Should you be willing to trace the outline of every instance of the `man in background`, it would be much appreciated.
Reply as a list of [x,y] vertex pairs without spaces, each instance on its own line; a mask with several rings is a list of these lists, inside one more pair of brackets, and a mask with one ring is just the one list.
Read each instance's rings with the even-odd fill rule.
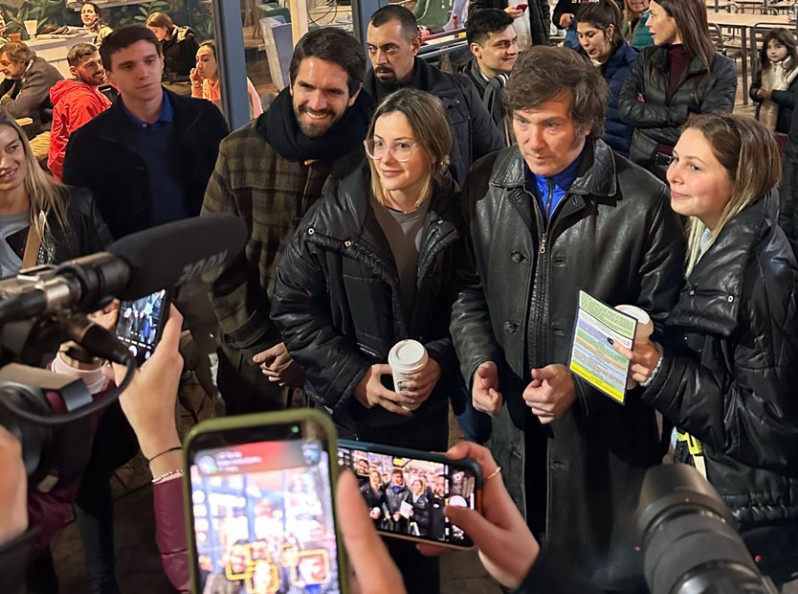
[[508,79],[519,54],[518,36],[513,25],[513,18],[503,10],[491,8],[479,11],[468,20],[466,33],[472,58],[457,70],[472,82],[482,98],[483,103],[496,124],[505,136],[505,144],[510,145],[510,135],[506,125],[501,98],[502,90]]
[[61,179],[67,142],[74,131],[110,107],[112,103],[97,89],[106,83],[106,76],[98,50],[93,44],[80,43],[71,47],[67,55],[70,71],[75,79],[58,81],[50,90],[50,98],[54,107],[47,167],[56,179]]

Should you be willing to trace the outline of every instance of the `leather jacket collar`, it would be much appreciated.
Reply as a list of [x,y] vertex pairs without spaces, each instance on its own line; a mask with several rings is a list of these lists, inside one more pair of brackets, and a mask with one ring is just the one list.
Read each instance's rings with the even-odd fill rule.
[[[604,197],[613,196],[617,193],[617,183],[614,159],[610,147],[601,139],[592,140],[588,139],[586,149],[581,166],[576,178],[569,189],[568,194],[600,196]],[[525,164],[517,144],[508,150],[499,154],[490,179],[490,185],[507,188],[523,187],[525,182]]]

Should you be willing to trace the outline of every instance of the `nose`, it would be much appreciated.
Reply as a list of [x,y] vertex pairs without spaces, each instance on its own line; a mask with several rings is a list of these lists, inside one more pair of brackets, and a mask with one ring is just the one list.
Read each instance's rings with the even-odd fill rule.
[[326,108],[326,101],[324,95],[322,91],[317,89],[311,92],[308,98],[307,103],[307,107],[314,111],[320,111]]
[[545,147],[545,143],[543,137],[543,128],[540,126],[531,125],[526,133],[525,144],[528,148],[535,149],[539,149]]
[[377,49],[374,55],[374,64],[379,65],[386,64],[387,60],[386,53],[381,49]]
[[666,179],[668,183],[671,187],[680,183],[682,179],[682,171],[677,160],[673,160],[668,167],[666,173]]

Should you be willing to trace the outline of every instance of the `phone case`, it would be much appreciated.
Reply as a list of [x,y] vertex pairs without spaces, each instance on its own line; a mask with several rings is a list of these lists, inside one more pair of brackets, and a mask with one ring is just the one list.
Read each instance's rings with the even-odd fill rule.
[[[317,410],[304,408],[216,418],[206,420],[193,427],[186,438],[183,449],[183,460],[186,471],[183,476],[183,488],[184,502],[191,568],[192,590],[193,594],[200,594],[199,569],[197,565],[197,548],[194,526],[191,478],[190,472],[192,447],[199,437],[209,434],[218,434],[242,429],[281,425],[298,424],[309,421],[321,426],[329,438],[326,446],[329,453],[329,464],[332,492],[334,496],[339,474],[337,459],[337,431],[329,416]],[[348,562],[338,523],[334,501],[332,507],[336,533],[338,560],[338,577],[342,593],[349,592],[348,577]]]
[[[475,508],[477,512],[482,513],[482,492],[484,481],[481,468],[475,460],[468,458],[457,460],[452,460],[441,454],[411,449],[345,439],[338,439],[339,447],[374,453],[389,455],[393,457],[406,458],[442,463],[455,468],[462,468],[472,473],[475,479]],[[461,550],[470,550],[475,545],[463,546],[453,543],[423,538],[417,538],[410,534],[406,535],[377,529],[380,534],[400,539],[423,543],[434,544]]]

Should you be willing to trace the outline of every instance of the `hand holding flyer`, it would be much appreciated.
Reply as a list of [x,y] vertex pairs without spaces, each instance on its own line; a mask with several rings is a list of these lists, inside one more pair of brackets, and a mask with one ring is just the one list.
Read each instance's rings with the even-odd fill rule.
[[619,403],[624,404],[630,362],[613,348],[611,340],[632,350],[638,322],[634,317],[615,309],[596,299],[584,291],[580,291],[578,308],[573,337],[569,367],[571,371]]

